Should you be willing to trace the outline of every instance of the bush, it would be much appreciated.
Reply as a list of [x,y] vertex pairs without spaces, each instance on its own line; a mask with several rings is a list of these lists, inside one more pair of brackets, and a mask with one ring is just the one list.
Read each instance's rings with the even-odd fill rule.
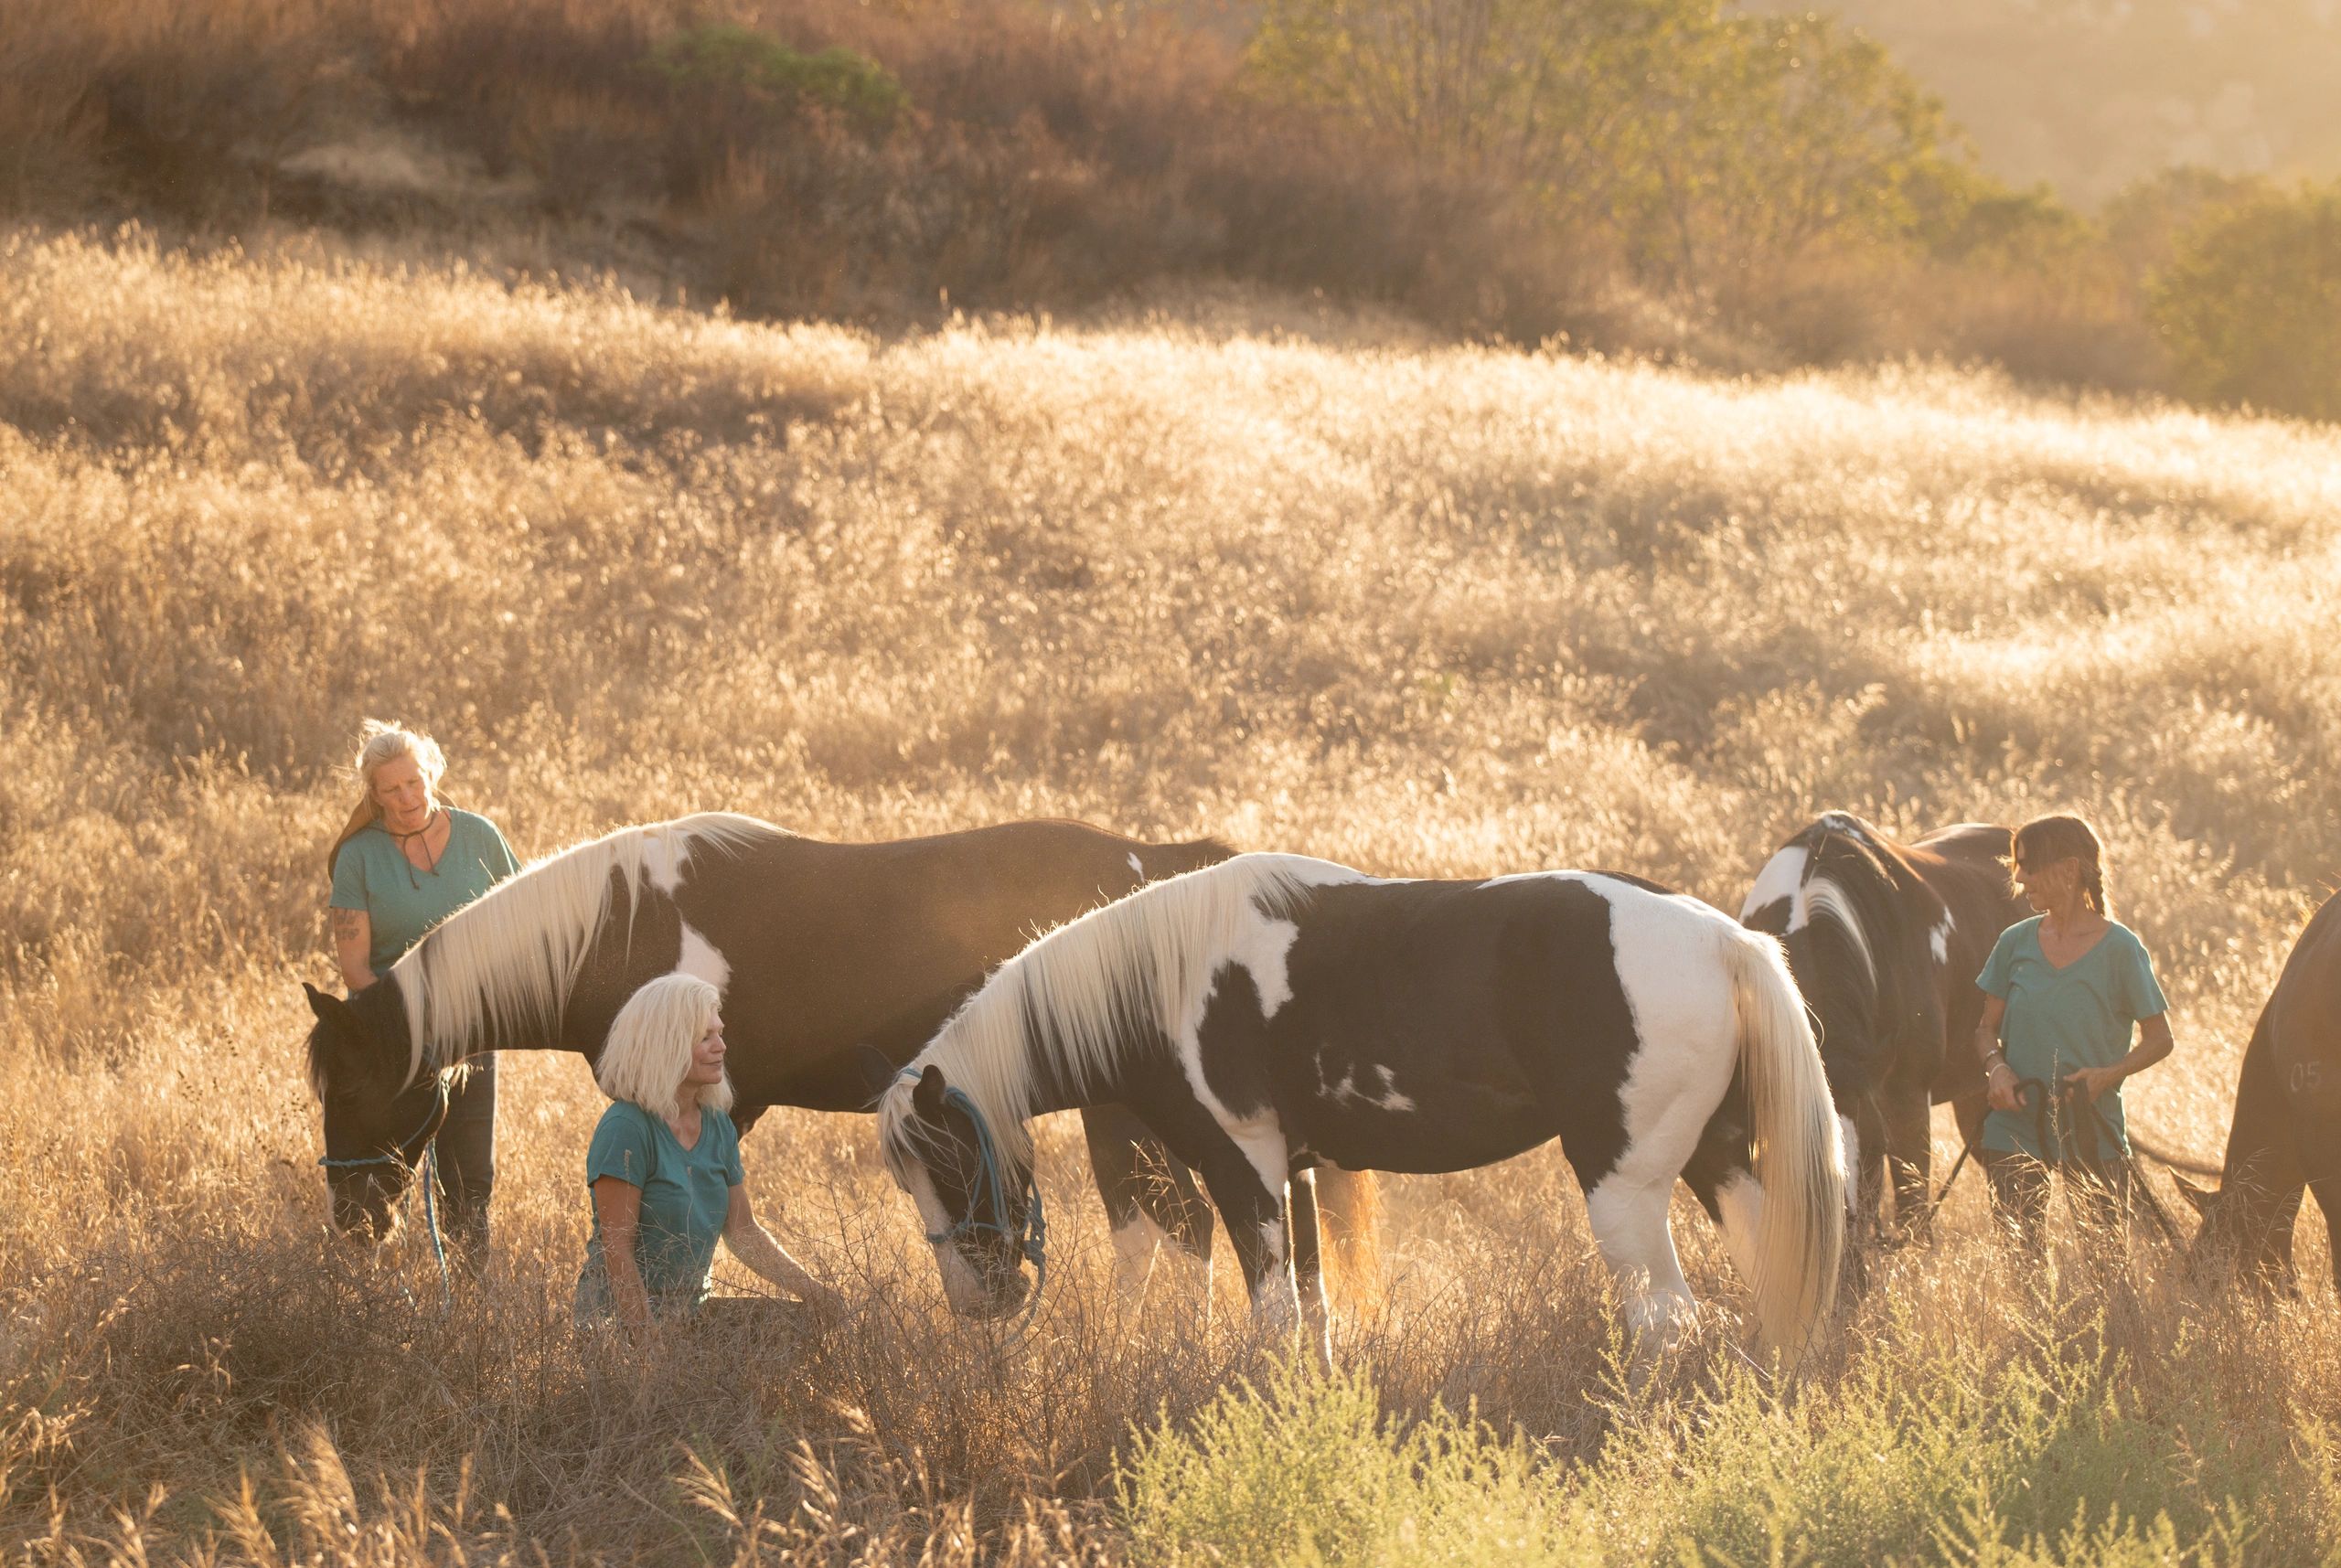
[[2177,261],[2156,280],[2150,304],[2154,324],[2169,344],[2183,389],[2191,396],[2218,403],[2244,403],[2311,419],[2341,421],[2341,185],[2253,199],[2214,218],[2184,249]]
[[890,126],[908,105],[902,85],[879,64],[847,48],[833,47],[814,54],[803,54],[756,30],[732,24],[698,27],[662,40],[651,53],[651,65],[680,91],[744,94],[768,104],[777,113],[790,113],[810,106],[837,112],[868,130]]
[[1120,1479],[1120,1500],[1138,1563],[1203,1561],[1259,1565],[1445,1564],[1583,1563],[1600,1554],[1590,1523],[1547,1478],[1525,1441],[1499,1439],[1486,1425],[1438,1407],[1412,1426],[1381,1417],[1375,1387],[1362,1371],[1320,1381],[1297,1362],[1273,1369],[1263,1386],[1225,1390],[1181,1433],[1166,1421],[1141,1441]]

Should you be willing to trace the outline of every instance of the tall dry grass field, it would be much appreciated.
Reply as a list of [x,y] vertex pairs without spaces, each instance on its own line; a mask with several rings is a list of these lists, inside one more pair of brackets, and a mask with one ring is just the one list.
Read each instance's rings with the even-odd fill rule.
[[2246,1030],[2304,912],[2341,870],[2341,442],[2332,430],[2034,396],[1936,368],[1732,383],[1620,364],[1423,346],[1268,307],[1203,324],[971,324],[901,342],[647,309],[619,293],[302,253],[164,256],[140,238],[16,234],[0,261],[0,1542],[28,1562],[1483,1561],[2328,1562],[2341,1550],[2341,1337],[2322,1237],[2303,1236],[2304,1295],[2262,1305],[2194,1285],[2149,1242],[2122,1283],[2026,1274],[1993,1243],[1971,1173],[1934,1249],[1893,1257],[1799,1389],[1776,1395],[1741,1367],[1738,1285],[1690,1204],[1678,1225],[1711,1330],[1642,1387],[1620,1377],[1604,1283],[1565,1166],[1549,1151],[1467,1177],[1394,1182],[1385,1279],[1343,1321],[1334,1382],[1275,1372],[1226,1297],[1205,1331],[1193,1295],[1160,1288],[1133,1321],[1113,1299],[1103,1227],[1066,1128],[1046,1133],[1042,1179],[1063,1231],[1047,1308],[1016,1349],[948,1319],[916,1230],[857,1118],[777,1112],[746,1147],[758,1208],[856,1303],[833,1328],[732,1344],[686,1335],[638,1352],[580,1341],[565,1320],[588,1218],[579,1164],[600,1099],[573,1057],[508,1061],[495,1264],[443,1315],[422,1247],[357,1259],[327,1241],[298,981],[327,978],[323,849],[353,795],[341,766],[361,716],[400,715],[435,731],[454,759],[446,790],[539,854],[625,821],[733,807],[825,837],[885,837],[1041,814],[1311,852],[1398,874],[1603,864],[1648,873],[1731,908],[1784,832],[1831,805],[1903,828],[2078,807],[2107,830],[2117,912],[2145,935],[2174,998],[2179,1055],[2134,1083],[2134,1122],[2161,1143],[2216,1157]]

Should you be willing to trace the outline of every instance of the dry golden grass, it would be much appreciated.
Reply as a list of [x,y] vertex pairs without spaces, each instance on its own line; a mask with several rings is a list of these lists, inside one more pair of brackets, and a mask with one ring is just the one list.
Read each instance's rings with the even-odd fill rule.
[[[650,310],[619,294],[286,252],[187,261],[142,240],[21,233],[0,251],[0,1542],[31,1561],[1094,1561],[1128,1549],[1110,1477],[1132,1423],[1182,1417],[1255,1361],[1231,1310],[1204,1335],[1167,1295],[1133,1330],[1116,1316],[1104,1234],[1064,1127],[1042,1140],[1064,1255],[1032,1345],[1004,1355],[944,1316],[918,1238],[857,1119],[776,1113],[747,1148],[759,1206],[859,1303],[845,1324],[801,1340],[617,1352],[574,1339],[564,1309],[587,1219],[576,1169],[599,1098],[573,1058],[508,1063],[497,1264],[441,1318],[412,1245],[377,1268],[326,1245],[297,979],[326,977],[320,854],[350,788],[336,769],[361,715],[403,714],[447,743],[450,793],[539,853],[620,822],[723,805],[829,837],[888,837],[1042,813],[1325,854],[1385,871],[1462,875],[1551,864],[1630,868],[1732,907],[1779,837],[1825,805],[1904,827],[2079,807],[2109,833],[2117,912],[2145,934],[2175,1002],[2180,1057],[2136,1083],[2133,1122],[2165,1145],[2217,1155],[2241,1041],[2301,917],[2341,868],[2341,445],[2333,432],[2129,403],[2051,400],[1929,367],[1750,382],[1491,350],[1381,346],[1295,316],[1295,332],[989,322],[896,342]],[[1642,1395],[1616,1390],[1602,1283],[1565,1168],[1549,1150],[1496,1170],[1395,1186],[1389,1288],[1345,1326],[1342,1349],[1398,1413],[1444,1400],[1537,1438],[1611,1562],[1663,1558],[1683,1532],[1735,1542],[1724,1497],[1788,1428],[1731,1424],[1768,1403],[1732,1392],[1737,1285],[1689,1206],[1678,1228],[1717,1330]],[[1801,1400],[1762,1419],[1825,1429],[1890,1378],[2111,1361],[2101,1395],[2153,1463],[2041,1488],[2128,1509],[2149,1484],[2188,1543],[2245,1498],[2258,1561],[2319,1563],[2341,1547],[2330,1425],[2341,1420],[2341,1344],[2322,1240],[2304,1235],[2306,1297],[2261,1309],[2194,1290],[2148,1246],[2129,1289],[2039,1299],[1992,1245],[1970,1177],[1935,1252],[1896,1258]],[[1858,1487],[1782,1548],[1857,1562]],[[1994,1500],[2014,1538],[2067,1528]]]

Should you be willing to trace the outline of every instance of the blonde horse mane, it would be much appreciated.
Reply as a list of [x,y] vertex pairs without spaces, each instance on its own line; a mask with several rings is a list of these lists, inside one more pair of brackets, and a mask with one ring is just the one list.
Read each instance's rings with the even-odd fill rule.
[[1232,953],[1249,924],[1285,918],[1311,887],[1363,880],[1363,874],[1334,863],[1290,855],[1254,853],[1154,883],[1054,929],[1006,962],[961,1008],[879,1099],[882,1146],[896,1165],[911,1153],[913,1074],[933,1063],[975,1104],[1004,1153],[1021,1164],[1031,1160],[1030,1122],[1043,1066],[1074,1085],[1096,1083],[1123,1059],[1133,1041],[1158,1033],[1177,1040],[1196,1027],[1217,965]]
[[629,893],[629,925],[644,882],[670,891],[698,848],[732,853],[750,844],[786,836],[785,830],[753,817],[708,812],[670,821],[625,827],[533,862],[439,923],[391,966],[389,978],[399,986],[410,1024],[409,1084],[422,1072],[450,1067],[449,1052],[461,1052],[491,1026],[503,1034],[558,1030],[570,988],[606,917],[618,880]]

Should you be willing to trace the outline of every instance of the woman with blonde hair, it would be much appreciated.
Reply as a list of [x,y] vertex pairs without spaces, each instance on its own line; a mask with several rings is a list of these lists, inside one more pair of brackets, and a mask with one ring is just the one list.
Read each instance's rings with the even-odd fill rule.
[[2042,1250],[2051,1169],[2062,1169],[2077,1218],[2100,1242],[2119,1238],[2129,1200],[2130,1155],[2121,1087],[2123,1079],[2164,1060],[2174,1049],[2165,1000],[2144,945],[2133,931],[2111,919],[2101,842],[2088,822],[2077,816],[2054,815],[2026,823],[2015,836],[2012,872],[2017,888],[2040,915],[2005,928],[1977,981],[1986,997],[1974,1045],[1984,1063],[1991,1107],[1983,1125],[1979,1157],[1990,1179],[1994,1210],[2036,1253]]
[[[376,983],[430,928],[518,870],[518,860],[498,829],[487,817],[450,806],[437,795],[446,759],[431,737],[403,726],[369,719],[363,727],[354,769],[361,788],[359,800],[328,855],[332,933],[338,966],[352,995]],[[449,1110],[435,1140],[436,1163],[447,1214],[447,1229],[460,1256],[476,1268],[485,1258],[495,1171],[496,1058],[476,1058],[449,1094]]]
[[840,1298],[801,1267],[755,1219],[745,1186],[737,1132],[728,1115],[732,1101],[716,987],[680,972],[653,980],[634,994],[614,1021],[594,1071],[597,1082],[613,1101],[595,1129],[585,1161],[594,1224],[572,1311],[580,1328],[615,1318],[630,1329],[699,1312],[712,1292],[711,1267],[718,1238],[752,1271],[822,1311],[832,1309]]

